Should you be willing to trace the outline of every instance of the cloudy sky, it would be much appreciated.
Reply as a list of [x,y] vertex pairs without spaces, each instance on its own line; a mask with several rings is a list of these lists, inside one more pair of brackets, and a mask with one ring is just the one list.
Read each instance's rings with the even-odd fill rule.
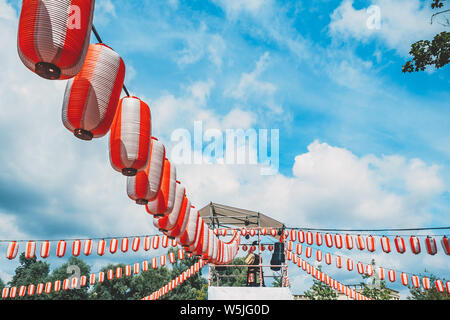
[[[320,1],[233,0],[187,1],[182,0],[134,1],[96,0],[94,23],[104,41],[122,56],[126,65],[126,85],[131,92],[149,103],[152,114],[152,134],[164,142],[169,152],[177,144],[171,137],[174,130],[181,128],[193,133],[194,121],[202,121],[204,129],[279,129],[279,171],[273,175],[262,175],[258,165],[206,164],[177,164],[178,179],[183,182],[193,204],[200,209],[211,201],[266,213],[289,226],[328,228],[368,228],[448,226],[450,162],[449,67],[415,74],[403,74],[400,69],[408,57],[410,44],[421,39],[430,39],[443,27],[428,22],[432,12],[427,1],[414,0]],[[155,233],[150,216],[126,196],[125,178],[111,168],[108,157],[108,136],[89,142],[76,139],[61,123],[61,110],[65,81],[48,81],[40,78],[24,67],[17,54],[16,40],[20,1],[0,0],[0,36],[2,43],[0,54],[0,239],[26,239],[96,237]],[[438,255],[378,254],[374,256],[379,265],[416,274],[428,270],[442,277],[450,278],[448,259],[439,247]],[[290,272],[293,293],[301,293],[310,287],[312,281],[294,266]],[[0,243],[0,278],[9,281],[17,264],[4,259],[5,243]],[[327,265],[324,270],[336,279],[348,284],[360,282],[356,272],[344,272]],[[89,260],[97,269],[111,261],[124,262],[129,256],[117,255]],[[343,252],[368,263],[372,256]],[[371,24],[374,12],[379,12],[379,23]],[[394,283],[393,288],[406,295],[408,291]],[[138,262],[144,257],[137,255],[133,259]],[[54,260],[52,266],[64,263]]]

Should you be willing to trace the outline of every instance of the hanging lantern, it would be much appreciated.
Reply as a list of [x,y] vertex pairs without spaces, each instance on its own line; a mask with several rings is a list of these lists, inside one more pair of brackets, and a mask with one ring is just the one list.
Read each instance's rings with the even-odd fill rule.
[[167,248],[168,246],[168,237],[165,235],[163,235],[161,242],[161,244],[163,248]]
[[131,267],[130,265],[126,265],[125,268],[125,276],[127,277],[131,276]]
[[405,243],[403,238],[399,236],[396,236],[394,241],[396,246],[397,252],[403,254],[406,250],[406,248]]
[[177,227],[178,221],[184,213],[186,211],[187,199],[185,200],[186,193],[185,188],[179,181],[176,181],[175,190],[175,196],[173,208],[169,214],[161,217],[154,216],[153,222],[156,228],[173,238],[173,237],[178,235],[179,231],[176,227]]
[[124,253],[128,251],[129,243],[129,239],[127,238],[122,238],[121,243],[121,251],[124,252]]
[[412,252],[415,254],[419,254],[421,251],[419,239],[415,236],[411,236],[410,239],[410,243]]
[[274,246],[273,245],[269,245],[268,248],[269,251],[273,251],[274,250]]
[[226,228],[222,228],[221,230],[221,234],[224,238],[227,234],[227,229]]
[[436,288],[438,292],[442,293],[445,292],[445,288],[443,282],[440,280],[436,280],[435,283]]
[[323,243],[323,238],[321,233],[317,232],[316,235],[316,245],[321,246]]
[[83,251],[84,255],[89,256],[92,252],[93,245],[93,241],[90,239],[86,239],[84,243],[84,247]]
[[340,256],[336,256],[336,264],[337,268],[342,268],[342,258]]
[[16,258],[18,252],[19,244],[15,241],[13,241],[9,243],[7,248],[6,257],[7,259],[11,260]]
[[290,237],[291,241],[296,241],[297,236],[297,232],[295,230],[291,229],[290,233]]
[[[119,102],[113,122],[111,126],[110,141],[110,161],[113,168],[126,176],[135,176],[140,170],[143,174],[136,182],[136,199],[129,194],[132,199],[137,200],[141,199],[146,200],[153,199],[156,195],[157,190],[159,189],[160,175],[157,171],[153,172],[159,177],[148,176],[148,167],[151,165],[158,165],[150,157],[149,151],[154,155],[151,148],[151,113],[148,105],[137,97],[124,97]],[[158,164],[161,168],[164,157],[155,156],[161,162]],[[155,181],[158,185],[156,186],[152,185]],[[146,203],[137,202],[141,205]],[[130,184],[130,179],[127,183]]]
[[89,45],[95,4],[95,0],[77,1],[23,0],[19,21],[17,43],[19,57],[25,66],[43,78],[51,80],[60,79],[68,79],[74,77],[81,69],[85,60],[87,49]]
[[160,237],[158,236],[154,236],[152,240],[152,245],[153,249],[158,249],[159,247]]
[[57,256],[59,257],[63,257],[65,254],[67,244],[66,241],[62,240],[60,240],[57,245]]
[[213,231],[216,236],[218,236],[220,232],[220,230],[218,229],[214,229]]
[[43,283],[39,283],[36,288],[36,293],[37,295],[41,295],[44,291],[44,285]]
[[366,239],[367,246],[367,250],[371,252],[374,252],[375,250],[375,240],[373,236],[369,235]]
[[179,260],[183,260],[184,258],[184,251],[181,249],[179,249],[178,252],[178,258]]
[[28,241],[26,245],[25,252],[25,258],[30,259],[31,259],[35,256],[36,242],[34,241]]
[[9,294],[9,287],[4,287],[2,290],[2,298],[4,299],[8,298]]
[[123,85],[125,73],[125,66],[120,56],[110,48],[103,44],[91,44],[89,48],[84,66],[78,75],[67,82],[63,103],[62,114],[62,119],[64,126],[78,138],[84,140],[92,140],[92,138],[100,138],[107,134],[112,124],[117,109],[117,105]]
[[25,296],[26,290],[27,287],[23,285],[21,287],[20,285],[19,292],[19,296],[21,297]]
[[316,253],[316,258],[318,262],[322,261],[322,252],[319,250],[317,250]]
[[306,250],[305,254],[307,258],[310,258],[312,254],[312,250],[311,247],[307,247]]
[[52,289],[56,292],[59,292],[61,289],[61,282],[60,280],[56,280],[54,283],[54,288]]
[[363,274],[364,274],[364,267],[362,263],[360,262],[358,262],[357,265],[357,269],[358,273]]
[[299,242],[297,245],[297,254],[300,255],[302,254],[302,246]]
[[407,286],[408,284],[408,277],[406,273],[401,273],[401,281],[404,286]]
[[173,252],[169,252],[169,262],[172,264],[174,264],[176,260],[175,259],[175,254]]
[[151,249],[152,240],[151,237],[147,236],[144,239],[144,250],[147,251]]
[[135,263],[133,267],[133,270],[134,274],[139,274],[140,270],[140,265],[139,263]]
[[87,278],[84,274],[82,277],[81,275],[80,281],[80,285],[81,287],[85,287],[87,283]]
[[433,237],[427,236],[426,240],[425,240],[427,252],[431,255],[435,255],[437,252],[437,248],[435,239]]
[[72,251],[72,255],[76,257],[79,256],[79,255],[81,251],[81,241],[79,240],[75,240],[74,242],[73,240]]
[[249,235],[252,237],[254,237],[256,234],[256,230],[254,229],[250,229],[249,231]]
[[413,285],[415,288],[419,288],[420,286],[420,282],[418,276],[414,275],[411,277],[411,281]]
[[377,270],[377,276],[379,280],[384,280],[385,278],[385,272],[383,267],[378,267]]
[[11,286],[10,293],[10,298],[15,298],[17,293],[17,287],[13,286],[12,288]]
[[441,244],[446,255],[450,255],[450,243],[447,237],[445,235],[441,240]]
[[105,252],[106,242],[104,239],[101,239],[98,243],[97,250],[97,254],[100,256],[104,255]]
[[69,289],[70,281],[69,279],[65,279],[63,282],[63,286],[62,284],[63,290],[67,290]]
[[147,272],[148,270],[148,261],[146,260],[142,262],[142,270],[143,272]]
[[325,256],[325,260],[326,264],[331,265],[331,255],[330,253],[326,253]]
[[353,260],[349,258],[347,260],[347,267],[348,271],[352,271],[353,269]]
[[359,250],[363,250],[365,249],[364,240],[362,236],[361,235],[357,235],[356,239],[356,243],[357,247]]
[[385,236],[383,236],[380,241],[381,241],[381,245],[382,249],[385,253],[389,253],[391,252],[391,248],[389,238]]
[[347,234],[346,233],[345,240],[346,244],[346,248],[349,250],[353,249],[353,237],[351,235]]
[[112,240],[111,238],[110,245],[110,253],[113,254],[117,251],[118,245],[118,239],[114,238]]
[[306,241],[308,245],[312,245],[313,243],[313,235],[311,231],[308,231],[306,234]]
[[248,232],[246,228],[243,228],[240,230],[241,236],[246,236]]
[[396,280],[396,276],[395,271],[391,269],[391,270],[388,271],[388,277],[391,282],[395,282]]
[[372,264],[368,264],[366,267],[366,273],[369,277],[373,276],[373,266]]
[[41,247],[40,254],[42,258],[46,258],[49,257],[50,253],[50,242],[48,241],[44,241],[41,243]]
[[135,252],[139,250],[140,242],[140,238],[138,237],[134,237],[132,243],[132,250]]
[[52,282],[47,282],[45,286],[45,293],[48,294],[51,292],[52,286]]
[[431,286],[430,279],[426,277],[425,277],[423,278],[422,279],[422,284],[425,290],[430,290],[431,288]]
[[160,256],[160,263],[161,267],[164,267],[166,263],[166,256],[162,255],[164,256]]
[[107,271],[107,278],[108,280],[112,280],[114,277],[114,270],[110,269]]
[[327,246],[328,248],[329,246],[329,248],[333,246],[333,238],[331,234],[327,233],[325,235],[325,242]]
[[[147,212],[155,216],[164,216],[170,214],[174,206],[174,202],[176,185],[176,168],[168,159],[164,159],[160,187],[154,200],[148,202],[146,206]],[[153,171],[150,165],[150,173],[154,172]]]
[[157,260],[155,256],[153,259],[152,257],[152,268],[155,269],[157,268]]

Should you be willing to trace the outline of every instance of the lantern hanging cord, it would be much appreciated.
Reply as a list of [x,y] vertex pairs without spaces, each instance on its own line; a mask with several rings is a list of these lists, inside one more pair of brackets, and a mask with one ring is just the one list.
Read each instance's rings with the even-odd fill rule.
[[[101,38],[94,25],[92,25],[92,30],[96,38],[99,43],[103,43],[102,39]],[[129,92],[126,87],[124,83],[123,85],[123,89],[128,97],[130,96]]]

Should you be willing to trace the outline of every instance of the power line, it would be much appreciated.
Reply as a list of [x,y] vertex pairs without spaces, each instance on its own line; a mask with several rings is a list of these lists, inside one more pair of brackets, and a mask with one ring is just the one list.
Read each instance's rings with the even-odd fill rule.
[[435,230],[443,230],[450,229],[450,227],[435,227],[413,228],[395,228],[373,229],[347,229],[325,228],[318,228],[296,227],[286,227],[286,229],[295,230],[319,231],[345,232],[381,232],[402,231],[414,231]]

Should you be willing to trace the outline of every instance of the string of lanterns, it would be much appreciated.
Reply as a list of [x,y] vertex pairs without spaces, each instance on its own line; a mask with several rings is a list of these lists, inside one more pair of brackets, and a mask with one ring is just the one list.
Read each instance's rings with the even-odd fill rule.
[[17,288],[16,286],[3,288],[1,294],[3,299],[28,296],[40,295],[44,293],[48,294],[62,290],[66,290],[84,287],[88,285],[94,285],[97,283],[102,283],[106,280],[120,279],[124,275],[128,277],[139,274],[141,271],[146,272],[150,269],[148,268],[155,269],[166,266],[166,260],[173,264],[178,260],[183,260],[185,255],[183,250],[179,248],[177,255],[173,252],[169,252],[168,256],[164,255],[157,257],[153,257],[150,262],[146,259],[141,263],[127,264],[124,268],[118,267],[114,269],[110,269],[105,272],[104,271],[94,272],[88,276],[74,277],[68,278],[62,281],[58,280],[51,282],[35,284],[23,285]]
[[[93,25],[95,0],[83,1],[74,6],[68,1],[23,1],[19,20],[18,41],[18,54],[25,66],[41,77],[50,80],[67,80],[62,107],[62,123],[77,138],[87,141],[105,136],[109,132],[109,157],[112,168],[127,178],[126,188],[128,197],[137,204],[145,206],[146,212],[152,216],[154,225],[166,236],[177,241],[188,252],[214,263],[221,264],[230,262],[239,251],[239,238],[235,234],[230,242],[221,241],[212,232],[187,197],[185,187],[177,180],[175,167],[166,156],[165,146],[157,138],[152,136],[152,118],[149,106],[138,97],[130,95],[124,85],[125,72],[126,66],[121,56],[110,47],[103,43]],[[7,250],[7,259],[16,258],[18,247],[17,242],[11,242]],[[81,253],[81,240],[74,240],[72,253],[75,257]],[[57,256],[62,257],[65,253],[66,245],[65,241],[59,241],[57,248]],[[27,244],[27,257],[34,256],[36,244],[31,242]],[[91,241],[85,241],[84,252],[87,256],[92,250]],[[110,252],[114,253],[117,249],[117,239],[111,239]],[[99,43],[89,44],[91,31],[95,34]],[[122,88],[126,91],[127,96],[120,98]],[[43,256],[49,256],[44,249]],[[103,250],[98,249],[102,256]]]
[[[419,237],[415,235],[409,236],[409,241],[405,242],[404,238],[400,235],[390,236],[377,236],[369,235],[365,237],[360,234],[355,236],[348,234],[343,235],[338,233],[333,235],[329,233],[325,233],[299,230],[299,231],[293,229],[289,231],[285,231],[284,236],[292,241],[296,241],[310,245],[322,246],[324,244],[329,248],[333,247],[339,249],[345,248],[351,250],[356,247],[360,251],[365,250],[372,252],[379,250],[376,244],[379,240],[381,252],[388,253],[392,252],[394,247],[398,253],[402,254],[406,252],[408,243],[412,253],[416,255],[422,253]],[[425,251],[430,255],[435,255],[438,251],[435,237],[428,235],[424,240]],[[450,256],[450,243],[447,236],[443,236],[440,242],[444,253]]]
[[160,288],[160,289],[155,291],[149,295],[140,300],[157,300],[164,296],[177,287],[192,276],[199,272],[205,264],[205,260],[200,259],[196,263],[165,285]]
[[360,293],[337,281],[322,271],[309,264],[308,262],[302,259],[292,252],[288,251],[288,260],[309,274],[314,278],[320,281],[335,290],[340,292],[345,295],[351,299],[356,300],[373,300]]
[[[358,273],[362,275],[365,274],[368,276],[374,276],[375,272],[378,279],[381,280],[386,280],[386,269],[387,271],[387,275],[390,282],[395,282],[398,280],[395,273],[400,273],[400,281],[404,286],[408,286],[409,282],[409,273],[411,276],[411,283],[416,288],[420,287],[419,276],[403,271],[398,271],[380,266],[375,271],[372,264],[366,264],[360,261],[356,263],[356,269]],[[333,255],[335,258],[336,267],[340,270],[343,266],[343,262],[345,262],[346,269],[350,272],[354,270],[354,261],[349,257],[345,260],[339,255],[335,255],[328,252],[323,253],[323,252],[317,248],[315,258],[318,263],[324,260],[327,265],[331,265]],[[309,260],[312,256],[312,248],[307,245],[303,253],[302,245],[299,242],[296,249],[296,255],[293,251],[293,245],[292,241],[289,241],[286,248],[288,260],[293,260],[294,263],[304,263],[295,261],[297,259],[297,255],[303,255]],[[439,292],[443,294],[446,290],[450,294],[450,281],[443,282],[443,280],[437,279],[434,284]],[[421,282],[424,289],[429,291],[431,288],[431,280],[427,277],[423,277]]]

